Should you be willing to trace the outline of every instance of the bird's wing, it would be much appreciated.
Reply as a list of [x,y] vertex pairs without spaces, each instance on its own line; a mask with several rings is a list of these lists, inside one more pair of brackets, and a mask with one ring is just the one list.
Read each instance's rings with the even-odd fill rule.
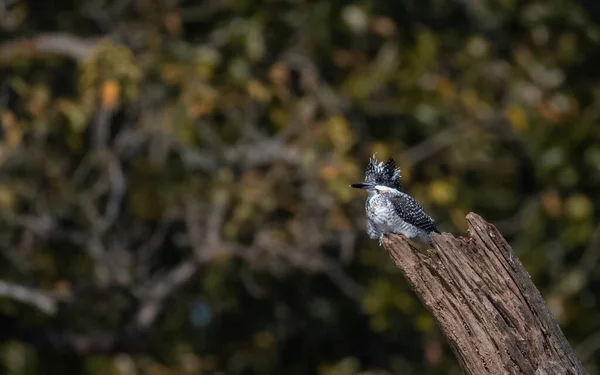
[[406,222],[429,232],[434,231],[432,232],[440,233],[434,223],[435,220],[425,212],[421,205],[413,198],[406,194],[402,193],[401,194],[395,195],[390,198],[396,212],[400,217],[400,218]]
[[366,227],[367,229],[367,233],[371,239],[376,239],[381,237],[382,233],[378,232],[375,225],[371,219],[367,218],[367,223]]

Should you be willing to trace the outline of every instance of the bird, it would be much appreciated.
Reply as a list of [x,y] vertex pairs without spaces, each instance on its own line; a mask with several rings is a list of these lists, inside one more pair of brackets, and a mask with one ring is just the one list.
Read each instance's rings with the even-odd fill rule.
[[409,239],[430,245],[431,241],[430,233],[440,233],[435,224],[435,220],[427,214],[421,205],[411,196],[401,191],[401,177],[400,170],[391,156],[386,162],[379,162],[374,154],[370,159],[366,170],[364,182],[354,183],[349,186],[365,190],[368,194],[365,206],[367,218],[366,230],[371,239],[378,239],[381,247],[384,234],[389,233],[399,234]]

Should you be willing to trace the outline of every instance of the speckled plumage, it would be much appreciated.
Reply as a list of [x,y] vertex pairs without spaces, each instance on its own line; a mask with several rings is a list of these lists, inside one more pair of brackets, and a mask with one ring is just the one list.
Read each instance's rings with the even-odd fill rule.
[[428,215],[417,201],[407,194],[400,191],[400,173],[392,157],[385,163],[377,162],[375,155],[370,159],[366,172],[365,183],[357,184],[369,193],[366,203],[367,225],[367,232],[371,239],[381,239],[385,233],[393,233],[402,235],[408,238],[417,239],[426,243],[430,242],[430,232],[439,233],[434,223],[434,219]]

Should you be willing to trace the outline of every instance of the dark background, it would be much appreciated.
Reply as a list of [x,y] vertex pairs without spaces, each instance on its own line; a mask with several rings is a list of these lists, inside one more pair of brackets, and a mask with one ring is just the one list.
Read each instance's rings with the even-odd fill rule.
[[600,7],[597,1],[537,0],[365,0],[360,2],[292,0],[97,0],[49,1],[0,0],[0,369],[4,374],[316,374],[320,375],[459,374],[458,366],[433,320],[417,300],[383,248],[365,235],[364,194],[347,186],[361,180],[369,157],[377,151],[380,160],[392,155],[402,169],[404,189],[419,200],[444,231],[464,235],[466,214],[472,210],[495,224],[513,246],[590,374],[600,374],[600,224]]

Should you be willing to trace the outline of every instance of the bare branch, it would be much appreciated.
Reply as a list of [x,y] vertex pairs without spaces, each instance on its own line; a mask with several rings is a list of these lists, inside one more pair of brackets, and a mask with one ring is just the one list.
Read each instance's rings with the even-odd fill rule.
[[177,289],[189,281],[195,274],[197,270],[197,263],[195,259],[190,259],[181,263],[165,276],[156,282],[149,292],[133,320],[133,324],[137,329],[145,330],[149,328],[154,322],[158,315],[162,310],[165,300]]
[[167,231],[172,221],[171,213],[166,213],[163,217],[157,229],[153,231],[148,240],[141,245],[135,252],[137,255],[137,277],[141,279],[145,278],[149,273],[151,267],[151,263],[155,254],[163,243],[167,235]]
[[227,150],[225,154],[226,161],[231,164],[238,164],[247,169],[260,165],[271,163],[276,160],[282,160],[291,164],[299,164],[299,157],[294,151],[287,148],[281,140],[275,139],[265,139],[260,141],[238,146]]
[[225,215],[229,200],[228,201],[229,196],[228,192],[223,190],[218,190],[213,194],[213,198],[211,203],[211,207],[208,213],[207,222],[205,231],[206,239],[206,246],[210,248],[216,248],[221,242],[221,235],[222,225],[225,218]]
[[114,221],[119,213],[121,207],[121,203],[125,194],[127,185],[123,171],[119,160],[111,152],[107,158],[108,179],[109,179],[111,187],[111,192],[106,207],[105,215],[109,221]]
[[57,298],[48,293],[36,290],[28,287],[4,281],[0,281],[0,297],[5,298],[9,298],[22,303],[33,306],[42,312],[48,315],[55,315],[58,309]]
[[133,325],[138,329],[145,330],[151,326],[163,309],[167,299],[178,289],[187,283],[197,273],[199,265],[209,262],[218,257],[232,255],[235,251],[235,245],[226,246],[221,243],[220,233],[226,207],[228,201],[226,192],[218,191],[214,194],[211,207],[207,215],[206,225],[203,231],[201,225],[198,200],[188,197],[185,207],[185,215],[189,245],[194,249],[194,255],[189,259],[182,262],[164,276],[156,280],[142,295],[142,303],[133,321]]
[[467,134],[459,128],[453,127],[439,132],[407,150],[402,153],[402,158],[412,165],[419,163],[449,147],[453,144],[463,139]]
[[83,60],[90,55],[99,39],[87,39],[64,33],[44,33],[28,39],[19,39],[10,41],[0,44],[0,64],[8,63],[19,56],[32,57],[38,55],[44,55],[48,54],[64,56],[79,61]]
[[95,274],[99,284],[102,286],[105,286],[109,284],[111,277],[111,273],[107,263],[106,251],[99,236],[93,235],[89,241],[86,247],[90,256],[94,262]]
[[185,217],[186,229],[188,240],[188,244],[194,248],[194,254],[198,259],[203,249],[202,231],[201,226],[199,209],[199,203],[196,198],[188,197],[184,208],[185,212]]

